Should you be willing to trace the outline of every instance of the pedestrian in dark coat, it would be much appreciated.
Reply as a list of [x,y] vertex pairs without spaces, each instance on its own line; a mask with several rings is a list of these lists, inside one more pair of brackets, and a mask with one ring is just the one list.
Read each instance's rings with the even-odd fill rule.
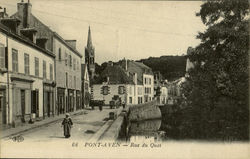
[[71,134],[70,134],[73,123],[70,117],[69,118],[69,114],[67,113],[65,118],[64,119],[62,123],[62,125],[64,128],[64,134],[65,138],[69,138]]
[[125,108],[125,104],[124,100],[122,104],[123,108],[124,110]]

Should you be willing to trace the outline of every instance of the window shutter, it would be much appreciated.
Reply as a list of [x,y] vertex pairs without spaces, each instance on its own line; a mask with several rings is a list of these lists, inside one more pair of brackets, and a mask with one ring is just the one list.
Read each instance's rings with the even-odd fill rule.
[[6,58],[5,54],[6,56],[5,51],[5,47],[0,47],[0,68],[5,68],[6,64],[5,65],[6,59]]
[[102,92],[100,92],[103,96],[104,92],[104,86],[100,88],[102,89],[100,91]]
[[110,94],[111,93],[110,89],[111,88],[107,86],[108,92],[107,94]]
[[8,68],[8,47],[5,47],[5,68],[9,69]]

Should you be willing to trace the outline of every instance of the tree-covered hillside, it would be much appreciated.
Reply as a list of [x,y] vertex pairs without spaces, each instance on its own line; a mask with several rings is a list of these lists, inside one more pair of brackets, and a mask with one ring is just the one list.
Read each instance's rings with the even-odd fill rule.
[[142,59],[138,61],[141,62],[142,62],[153,69],[153,71],[160,71],[164,78],[170,81],[180,77],[182,77],[185,75],[186,61],[186,57],[184,56],[163,56],[159,57],[151,57],[147,59]]

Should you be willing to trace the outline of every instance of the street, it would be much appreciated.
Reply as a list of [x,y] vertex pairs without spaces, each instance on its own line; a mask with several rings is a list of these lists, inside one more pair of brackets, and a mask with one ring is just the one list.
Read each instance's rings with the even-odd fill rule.
[[[63,131],[63,127],[61,127],[61,124],[62,120],[43,126],[39,128],[33,129],[21,134],[15,136],[22,136],[24,140],[21,142],[40,142],[45,143],[62,141],[80,141],[78,140],[86,141],[91,138],[91,136],[101,128],[105,123],[105,118],[108,118],[109,114],[109,112],[114,111],[116,111],[108,108],[104,108],[101,112],[99,109],[91,110],[87,110],[82,113],[82,114],[74,116],[71,117],[73,122],[73,127],[71,130],[71,137],[68,139],[64,138]],[[2,144],[3,144],[7,142],[15,142],[10,138],[6,139],[3,139]]]

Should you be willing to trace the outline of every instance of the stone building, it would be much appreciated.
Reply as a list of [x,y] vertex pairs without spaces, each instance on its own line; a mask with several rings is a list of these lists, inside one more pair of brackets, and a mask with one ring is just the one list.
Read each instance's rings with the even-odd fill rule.
[[123,59],[123,60],[118,63],[121,65],[128,75],[133,77],[136,79],[135,82],[135,94],[134,103],[138,104],[148,102],[153,100],[154,94],[154,76],[151,68],[143,64],[144,63],[137,62],[130,60]]
[[[17,12],[10,17],[16,18],[20,20],[20,24],[17,28],[17,32],[23,35],[26,35],[31,38],[35,39],[34,43],[40,46],[53,53],[56,57],[55,63],[55,67],[56,91],[55,99],[56,111],[57,114],[74,111],[81,108],[81,60],[82,56],[76,49],[76,40],[67,40],[63,39],[60,35],[52,30],[32,14],[32,5],[29,1],[24,3],[23,1],[17,4]],[[35,34],[29,34],[33,32]]]
[[0,20],[0,112],[0,119],[1,124],[14,126],[29,121],[31,116],[34,118],[41,118],[53,116],[55,113],[55,106],[54,102],[55,92],[55,55],[50,51],[36,44],[35,34],[36,30],[29,28],[24,29],[25,34],[20,34],[17,28],[20,24],[20,20],[15,18],[3,17]]
[[69,42],[63,39],[59,34],[55,33],[54,34],[53,40],[53,44],[54,48],[53,49],[56,56],[56,71],[57,93],[57,97],[58,113],[61,114],[66,112],[70,112],[81,109],[81,82],[82,84],[81,77],[81,58],[82,56],[76,51],[75,46],[76,48],[76,42],[68,44]]
[[92,94],[94,100],[103,100],[105,104],[105,105],[109,105],[111,101],[115,98],[121,100],[119,101],[124,102],[129,105],[132,104],[136,104],[134,103],[135,93],[134,95],[135,85],[133,79],[127,75],[125,71],[121,66],[117,65],[112,65],[114,64],[110,61],[108,65],[104,70],[93,82],[93,85],[91,86],[93,91]]

